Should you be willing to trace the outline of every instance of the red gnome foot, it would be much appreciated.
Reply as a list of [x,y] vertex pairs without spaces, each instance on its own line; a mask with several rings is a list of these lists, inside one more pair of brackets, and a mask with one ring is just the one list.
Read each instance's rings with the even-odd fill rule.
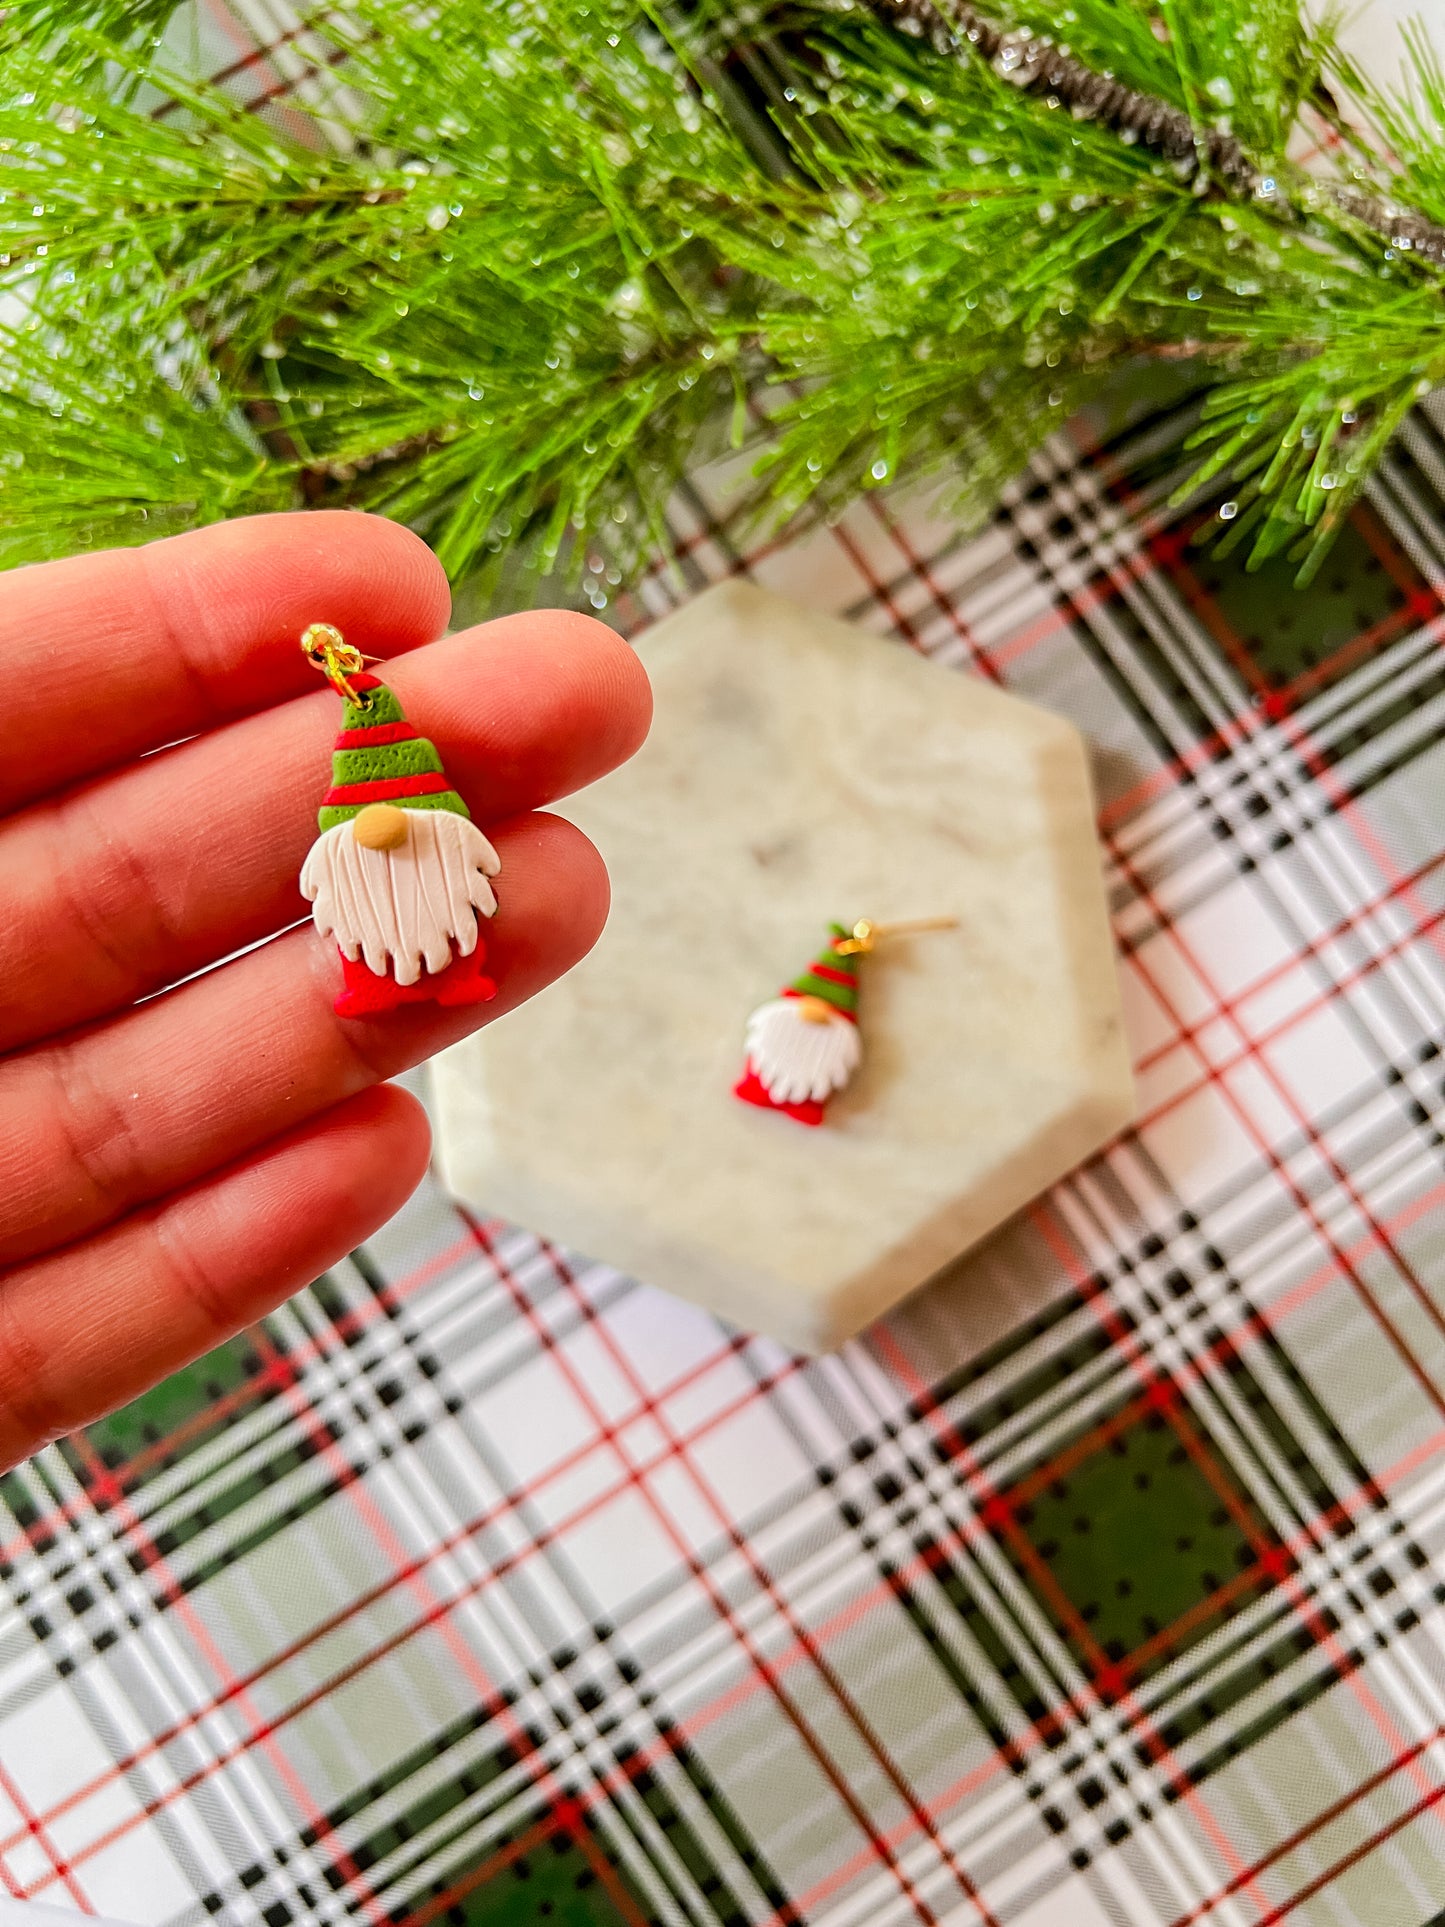
[[355,1018],[385,1013],[405,1004],[433,1002],[443,1006],[462,1006],[489,1001],[496,996],[496,984],[482,972],[486,948],[480,939],[470,956],[457,958],[439,974],[424,972],[415,984],[401,986],[390,975],[378,976],[360,959],[353,961],[341,955],[344,986],[334,1005],[337,1015]]
[[742,1101],[766,1109],[777,1110],[807,1126],[820,1126],[824,1119],[824,1104],[816,1100],[807,1100],[799,1103],[777,1102],[770,1096],[750,1062],[743,1077],[734,1087],[734,1095]]

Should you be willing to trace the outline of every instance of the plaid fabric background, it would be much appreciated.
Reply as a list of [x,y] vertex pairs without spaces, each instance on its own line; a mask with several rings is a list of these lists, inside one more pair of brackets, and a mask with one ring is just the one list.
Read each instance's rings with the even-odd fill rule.
[[[1016,485],[987,533],[964,542],[926,508],[872,499],[833,530],[751,556],[727,548],[705,481],[678,508],[676,555],[692,587],[740,571],[1070,715],[1090,737],[1141,1099],[1139,1125],[938,1283],[837,1356],[807,1363],[518,1229],[468,1220],[433,1189],[352,1259],[243,1338],[5,1479],[0,1514],[0,1892],[161,1927],[305,1923],[717,1927],[1421,1927],[1445,1908],[1445,1166],[1440,1135],[1445,893],[1445,415],[1417,415],[1312,592],[1190,547],[1190,521],[1164,510],[1170,398],[1140,394],[1120,419],[1077,422]],[[288,87],[324,90],[294,16],[212,17],[197,52],[283,112]],[[613,611],[636,627],[680,593],[659,573]]]

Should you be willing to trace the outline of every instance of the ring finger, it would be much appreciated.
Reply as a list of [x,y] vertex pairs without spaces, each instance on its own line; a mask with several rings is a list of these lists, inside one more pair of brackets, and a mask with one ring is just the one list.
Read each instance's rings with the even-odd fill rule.
[[[30,1050],[0,1064],[0,1263],[11,1263],[71,1241],[241,1156],[274,1135],[421,1061],[478,1026],[483,1010],[415,1005],[373,1021],[343,1021],[331,1009],[340,974],[335,951],[309,930],[295,931],[98,1028]],[[504,907],[485,930],[489,969],[500,989],[485,1015],[500,1014],[536,992],[586,954],[605,920],[609,886],[600,858],[580,832],[558,818],[531,815],[493,830],[505,880]]]

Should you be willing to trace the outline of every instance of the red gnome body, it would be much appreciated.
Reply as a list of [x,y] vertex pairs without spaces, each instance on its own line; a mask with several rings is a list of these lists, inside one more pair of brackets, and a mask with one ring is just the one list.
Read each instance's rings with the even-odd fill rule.
[[393,693],[373,675],[352,671],[344,701],[343,725],[334,746],[332,783],[318,815],[319,836],[308,855],[299,880],[319,931],[337,940],[345,982],[334,1009],[346,1018],[379,1014],[408,1003],[470,1004],[493,998],[496,986],[483,970],[486,954],[478,918],[494,916],[497,906],[490,880],[501,867],[491,843],[471,821],[467,806],[449,783],[436,750],[405,718]]
[[862,1058],[857,1023],[858,946],[844,926],[833,924],[828,949],[775,999],[753,1011],[746,1028],[747,1063],[733,1094],[745,1102],[778,1111],[808,1126],[822,1124],[826,1099],[846,1084]]

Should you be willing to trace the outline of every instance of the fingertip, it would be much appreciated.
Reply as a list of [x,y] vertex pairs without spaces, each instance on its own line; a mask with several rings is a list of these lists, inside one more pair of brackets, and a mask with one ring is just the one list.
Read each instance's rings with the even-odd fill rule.
[[336,1116],[336,1127],[355,1134],[371,1159],[400,1159],[404,1167],[399,1180],[414,1188],[427,1166],[431,1152],[431,1128],[426,1108],[414,1094],[396,1083],[383,1083],[363,1092]]
[[543,805],[598,780],[632,756],[646,737],[652,714],[652,692],[645,669],[628,643],[600,622],[570,611],[536,611],[498,619],[457,633],[396,668],[393,680],[409,711],[436,744],[447,767],[465,782],[470,801],[483,817]]
[[640,749],[648,736],[653,714],[654,701],[650,678],[633,645],[603,624],[579,614],[572,619],[585,626],[588,637],[579,644],[591,652],[596,661],[598,681],[607,696],[612,726],[605,748],[612,768],[625,763]]
[[257,514],[163,537],[136,551],[161,564],[208,571],[240,563],[253,570],[258,567],[284,569],[306,559],[326,573],[364,568],[374,583],[386,583],[426,615],[432,636],[440,633],[450,615],[451,597],[445,571],[427,544],[413,530],[387,517],[349,509],[308,509]]
[[[392,1083],[377,1083],[345,1097],[258,1146],[254,1151],[141,1212],[131,1222],[179,1213],[206,1225],[206,1239],[217,1252],[246,1237],[271,1260],[250,1282],[243,1266],[236,1285],[243,1293],[251,1281],[260,1295],[238,1312],[233,1305],[221,1315],[242,1323],[309,1281],[382,1226],[401,1209],[426,1174],[431,1154],[430,1124],[423,1106],[410,1093]],[[124,1221],[99,1235],[101,1239],[123,1232]]]
[[309,1211],[334,1210],[337,1222],[358,1226],[357,1237],[369,1235],[403,1206],[426,1174],[431,1154],[431,1126],[424,1107],[413,1095],[395,1084],[382,1083],[342,1103],[300,1136],[303,1142],[314,1130],[326,1134],[328,1153],[326,1163],[331,1199],[316,1196],[314,1176],[307,1178]]
[[309,511],[313,518],[327,522],[326,539],[338,542],[344,559],[348,546],[359,545],[368,552],[381,578],[387,582],[397,603],[411,612],[411,629],[429,641],[444,634],[450,620],[452,603],[451,587],[442,564],[425,541],[406,525],[382,516],[355,511]]
[[647,672],[632,645],[607,624],[577,611],[562,609],[530,612],[498,619],[487,626],[492,644],[521,640],[545,660],[566,672],[575,700],[586,700],[590,706],[595,756],[610,768],[627,761],[645,741],[652,717],[653,697]]
[[174,621],[183,621],[200,673],[218,672],[232,679],[231,703],[254,700],[264,686],[274,698],[277,662],[283,667],[285,686],[304,688],[315,679],[299,660],[298,637],[310,621],[329,621],[366,652],[390,655],[433,641],[444,632],[450,615],[450,588],[440,563],[416,533],[386,518],[348,510],[304,510],[249,517],[166,538],[132,553]]
[[513,1008],[580,962],[593,948],[606,925],[611,899],[610,880],[604,860],[590,838],[569,820],[542,811],[498,826],[492,836],[502,860],[501,879],[515,878],[487,937],[496,958],[502,1009]]

